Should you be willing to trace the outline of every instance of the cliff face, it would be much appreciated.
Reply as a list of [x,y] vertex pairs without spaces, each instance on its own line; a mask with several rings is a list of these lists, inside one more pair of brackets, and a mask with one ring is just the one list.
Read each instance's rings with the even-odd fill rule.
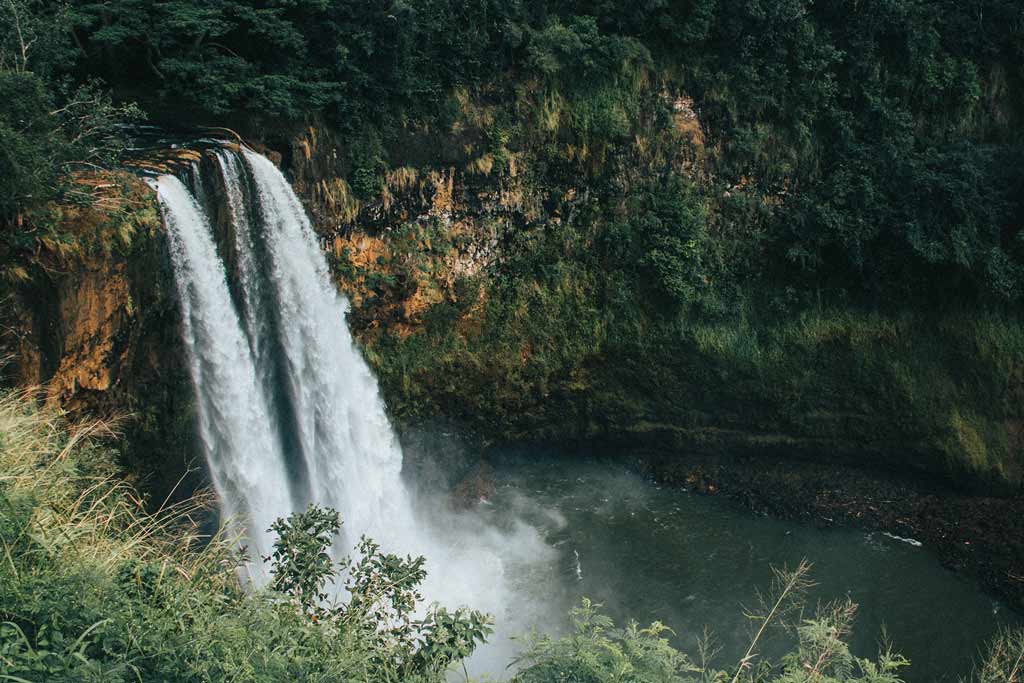
[[[346,140],[314,127],[298,135],[282,157],[314,219],[338,282],[354,302],[350,322],[379,375],[389,406],[403,426],[450,419],[487,440],[528,439],[595,443],[621,453],[633,450],[710,454],[772,454],[906,471],[926,471],[964,481],[1019,482],[1022,470],[1021,403],[1024,339],[1017,316],[1004,313],[895,311],[888,313],[829,307],[770,315],[747,300],[718,315],[658,316],[639,301],[621,305],[620,275],[601,272],[588,255],[608,248],[614,214],[629,217],[630,206],[621,199],[667,167],[700,183],[705,153],[701,127],[686,97],[671,101],[672,126],[662,139],[640,135],[620,149],[582,159],[571,144],[497,151],[485,141],[487,120],[466,103],[466,121],[453,127],[444,142],[415,141],[389,151],[392,164],[361,197],[345,179],[355,177]],[[721,216],[710,216],[711,238],[728,227]],[[741,184],[725,194],[735,199],[745,192]],[[426,146],[435,149],[434,161],[419,152]],[[552,170],[559,158],[569,168]]]
[[[704,149],[700,124],[685,97],[668,100],[671,126],[642,131],[616,149],[594,150],[560,138],[509,150],[486,112],[466,100],[461,120],[448,131],[410,134],[401,148],[386,150],[391,163],[368,170],[353,165],[352,141],[317,126],[299,132],[288,147],[264,150],[289,172],[311,215],[336,280],[353,302],[349,322],[374,368],[410,454],[438,450],[436,431],[476,435],[476,445],[507,440],[586,442],[621,453],[646,449],[669,454],[764,454],[950,475],[968,481],[1019,482],[1024,418],[1024,328],[1013,314],[876,312],[829,308],[769,314],[738,298],[713,315],[690,309],[662,315],[659,295],[635,288],[658,272],[618,270],[613,256],[632,238],[620,224],[659,211],[629,199],[646,192],[644,180],[666,170],[702,182]],[[49,386],[49,398],[71,409],[101,414],[129,413],[126,463],[149,479],[156,498],[165,495],[186,472],[185,492],[201,479],[170,267],[152,196],[136,181],[123,192],[145,210],[68,212],[63,221],[69,233],[92,236],[91,247],[73,255],[45,249],[14,300],[18,383]],[[183,160],[202,164],[209,193],[222,192],[210,160],[197,153]],[[714,238],[729,227],[721,215],[697,214]],[[230,267],[232,249],[223,216],[217,216],[221,248]],[[474,445],[456,448],[451,470],[461,470]],[[111,239],[116,226],[131,225],[130,239]]]
[[[27,343],[23,348],[21,383],[33,385],[48,385],[48,401],[57,402],[70,409],[88,405],[120,383],[125,366],[129,364],[129,352],[135,350],[131,338],[138,333],[125,261],[101,258],[88,258],[79,263],[74,271],[59,275],[34,290],[29,296],[37,296],[45,302],[32,310],[32,325],[49,348],[37,350]],[[53,291],[44,291],[48,285]]]
[[63,241],[41,242],[25,282],[15,288],[5,314],[9,321],[6,345],[13,360],[8,380],[23,387],[45,387],[42,399],[78,415],[115,418],[119,429],[125,432],[124,463],[141,478],[158,503],[181,481],[178,493],[186,493],[200,483],[191,420],[192,395],[178,338],[180,322],[165,242],[152,193],[141,181],[127,174],[115,174],[101,198],[89,208],[59,207]]
[[479,170],[486,163],[467,155],[439,165],[427,163],[420,167],[402,166],[383,172],[373,195],[358,197],[344,177],[352,172],[344,161],[345,142],[325,130],[312,127],[293,140],[288,166],[297,192],[304,198],[340,286],[352,300],[357,330],[382,330],[405,336],[422,327],[425,314],[436,305],[473,299],[479,292],[458,292],[458,282],[481,276],[501,259],[500,243],[514,226],[539,221],[545,214],[543,203],[547,198],[513,170],[497,179]]

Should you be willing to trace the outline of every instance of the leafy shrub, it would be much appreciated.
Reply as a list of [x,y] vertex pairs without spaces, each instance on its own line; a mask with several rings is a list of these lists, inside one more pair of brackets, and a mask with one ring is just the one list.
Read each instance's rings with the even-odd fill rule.
[[311,504],[306,511],[294,513],[286,519],[277,519],[270,528],[277,536],[271,556],[265,559],[273,564],[273,589],[281,593],[294,598],[307,614],[319,614],[321,606],[328,596],[324,589],[326,583],[334,574],[333,562],[328,552],[341,526],[340,518],[336,511],[317,508]]
[[[620,629],[592,603],[586,599],[570,613],[572,633],[560,638],[533,635],[520,661],[524,668],[514,679],[514,683],[739,683],[900,683],[899,670],[910,662],[884,647],[876,662],[851,655],[845,639],[849,634],[856,608],[850,601],[823,606],[810,618],[803,617],[805,590],[814,584],[807,580],[809,564],[801,563],[795,570],[776,570],[771,593],[762,597],[761,610],[748,614],[756,630],[746,653],[738,663],[726,669],[715,669],[715,647],[709,635],[700,641],[700,658],[696,661],[672,647],[664,635],[672,631],[658,621],[643,629],[635,621]],[[783,657],[778,666],[758,658],[758,647],[767,628],[787,625],[796,632],[796,643],[791,653]],[[796,621],[787,623],[788,616],[794,616]]]
[[425,557],[402,557],[381,552],[379,545],[364,536],[358,544],[356,558],[345,563],[344,588],[348,600],[336,605],[325,588],[339,577],[328,551],[342,524],[337,512],[311,505],[305,510],[276,521],[271,527],[278,535],[271,558],[274,589],[294,600],[302,611],[318,623],[342,625],[358,634],[361,640],[372,648],[374,665],[391,672],[401,680],[441,677],[449,666],[470,656],[479,642],[483,643],[491,631],[488,617],[476,611],[460,609],[453,613],[435,605],[430,606],[422,620],[414,616],[422,600],[418,587],[426,577]]
[[612,620],[599,612],[599,606],[586,599],[570,612],[571,635],[558,639],[545,636],[534,636],[519,663],[525,667],[515,678],[516,683],[549,683],[574,682],[603,683],[615,681],[626,683],[676,683],[684,680],[681,675],[694,673],[698,671],[688,657],[671,647],[663,634],[670,630],[658,621],[646,628],[640,628],[634,621],[622,629],[616,629]]
[[692,183],[675,175],[653,180],[627,199],[623,217],[612,223],[604,236],[604,244],[615,265],[629,273],[634,280],[634,291],[653,294],[655,298],[654,312],[674,316],[680,312],[717,313],[720,309],[719,298],[726,288],[718,280],[725,271],[718,265],[714,246],[708,234],[708,215],[705,203],[697,194]]

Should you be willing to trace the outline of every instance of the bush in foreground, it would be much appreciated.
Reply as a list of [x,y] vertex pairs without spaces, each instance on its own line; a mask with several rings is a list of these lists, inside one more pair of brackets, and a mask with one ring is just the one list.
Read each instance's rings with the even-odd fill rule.
[[56,415],[36,410],[28,398],[9,394],[0,399],[0,680],[56,683],[90,681],[150,681],[164,683],[226,681],[441,681],[449,664],[469,654],[487,629],[480,614],[431,609],[423,619],[411,619],[424,560],[384,555],[370,540],[361,543],[361,559],[351,564],[344,580],[352,597],[343,604],[327,606],[319,601],[326,581],[335,579],[334,567],[322,565],[324,543],[337,529],[337,514],[313,509],[277,523],[280,538],[272,564],[276,590],[248,592],[239,584],[237,571],[242,561],[227,538],[202,538],[196,524],[208,501],[197,499],[149,515],[132,488],[116,476],[111,452],[92,438],[108,429],[102,424],[67,426]]

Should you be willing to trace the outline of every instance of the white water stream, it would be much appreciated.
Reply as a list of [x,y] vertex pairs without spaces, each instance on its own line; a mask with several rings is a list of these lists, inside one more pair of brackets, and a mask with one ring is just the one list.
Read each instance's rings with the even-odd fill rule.
[[[182,314],[182,329],[192,381],[196,390],[198,427],[213,483],[221,502],[224,517],[238,522],[236,529],[258,553],[265,554],[271,542],[267,529],[277,516],[293,504],[283,483],[287,480],[279,443],[272,431],[268,405],[259,387],[249,344],[242,329],[231,298],[224,267],[216,251],[211,226],[195,198],[180,180],[172,176],[161,176],[154,184],[165,210],[168,239]],[[262,575],[256,562],[252,577],[258,581]]]
[[[375,538],[386,552],[427,556],[426,598],[452,607],[467,605],[498,616],[498,644],[482,669],[497,672],[507,661],[506,634],[524,630],[532,615],[512,598],[505,566],[530,564],[550,552],[534,531],[523,526],[513,536],[469,519],[417,508],[401,476],[403,456],[372,373],[356,346],[345,322],[348,301],[336,290],[307,215],[283,174],[266,158],[253,152],[217,152],[234,244],[237,307],[214,241],[212,225],[197,200],[177,178],[163,175],[154,182],[164,209],[183,318],[183,331],[197,402],[200,435],[224,516],[250,547],[250,558],[269,556],[273,539],[267,531],[271,522],[314,503],[339,510],[345,526],[333,553],[338,560],[350,553],[361,534]],[[249,572],[257,585],[267,578],[264,569],[254,565]],[[521,619],[505,618],[513,606]]]

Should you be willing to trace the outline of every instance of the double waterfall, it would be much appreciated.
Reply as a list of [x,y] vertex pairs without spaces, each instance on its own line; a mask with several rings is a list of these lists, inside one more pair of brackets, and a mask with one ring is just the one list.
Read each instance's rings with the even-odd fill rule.
[[262,558],[270,554],[274,539],[269,529],[273,521],[314,503],[338,510],[344,523],[331,554],[337,561],[350,554],[362,534],[375,539],[385,552],[426,556],[428,576],[422,590],[427,599],[452,607],[467,605],[497,617],[496,632],[487,648],[475,654],[469,667],[476,672],[500,675],[517,647],[508,637],[549,619],[550,601],[528,599],[523,591],[537,583],[536,567],[544,567],[554,555],[535,529],[516,520],[499,528],[481,516],[453,514],[427,500],[415,504],[401,476],[403,454],[389,422],[373,374],[355,346],[346,324],[347,300],[336,291],[308,217],[285,177],[268,159],[249,150],[215,149],[216,164],[195,165],[188,185],[176,176],[164,175],[151,180],[162,205],[182,316],[182,333],[195,393],[198,429],[209,470],[227,525],[249,549],[248,580],[257,587],[268,580]]
[[223,515],[250,547],[252,577],[257,583],[264,577],[259,558],[268,555],[273,540],[267,531],[274,520],[315,502],[341,512],[346,554],[361,533],[411,551],[425,533],[416,526],[409,494],[401,478],[402,454],[387,417],[373,374],[356,348],[345,321],[347,302],[335,289],[305,210],[280,171],[266,158],[244,148],[238,152],[224,148],[216,151],[229,221],[235,262],[230,273],[219,255],[198,171],[191,190],[176,176],[164,175],[153,181],[163,208],[182,314],[184,342],[197,401],[198,428],[213,483],[221,502]]

